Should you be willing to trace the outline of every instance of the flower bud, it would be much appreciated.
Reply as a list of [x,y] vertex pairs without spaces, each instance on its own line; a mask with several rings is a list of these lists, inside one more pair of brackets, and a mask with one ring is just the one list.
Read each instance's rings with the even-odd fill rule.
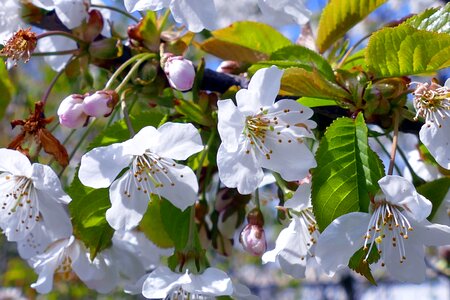
[[93,117],[99,117],[103,116],[106,117],[110,115],[118,101],[118,96],[116,92],[112,90],[101,90],[103,91],[98,91],[91,95],[86,97],[83,102],[83,109],[86,114]]
[[248,223],[241,232],[239,240],[245,250],[251,254],[256,256],[260,256],[266,251],[267,245],[264,229],[263,230],[264,221],[263,216],[261,212],[257,207],[248,213],[247,218]]
[[239,63],[235,61],[231,61],[227,60],[229,61],[222,61],[218,67],[217,67],[216,71],[221,73],[232,74],[239,74],[241,67]]
[[90,116],[86,115],[83,109],[83,104],[84,95],[74,94],[67,97],[61,102],[59,107],[57,113],[59,117],[60,124],[66,127],[75,129],[81,127],[85,124],[89,117]]
[[187,91],[191,89],[193,85],[195,77],[195,70],[193,65],[191,61],[185,59],[181,56],[174,56],[168,58],[164,65],[164,70],[171,86],[175,89],[182,91]]

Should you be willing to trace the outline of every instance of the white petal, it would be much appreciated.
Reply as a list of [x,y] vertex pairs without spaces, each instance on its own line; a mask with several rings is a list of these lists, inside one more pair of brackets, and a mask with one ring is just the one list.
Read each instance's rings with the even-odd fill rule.
[[36,163],[32,165],[32,170],[31,179],[35,188],[41,191],[43,197],[47,197],[57,202],[67,204],[71,202],[71,198],[63,191],[59,178],[55,172],[49,166]]
[[263,264],[270,262],[276,262],[277,257],[280,252],[284,249],[289,242],[293,235],[297,234],[296,233],[295,229],[296,225],[294,220],[291,220],[291,221],[288,227],[283,229],[280,233],[276,240],[275,248],[272,250],[268,251],[261,256]]
[[144,155],[145,151],[153,148],[159,143],[160,139],[160,133],[154,127],[150,126],[146,126],[139,131],[133,138],[122,143],[124,149],[123,153],[131,155]]
[[[280,88],[280,83],[283,71],[274,66],[258,70],[253,76],[250,81],[248,88],[249,93],[244,94],[242,93],[236,95],[236,100],[240,111],[243,112],[245,111],[252,112],[261,108],[267,108],[273,105]],[[251,97],[248,98],[244,97],[251,93]]]
[[450,136],[449,132],[450,124],[450,118],[447,117],[446,119],[442,120],[442,127],[438,127],[437,124],[428,122],[423,125],[419,133],[419,137],[422,142],[427,148],[435,159],[437,163],[446,169],[450,169]]
[[93,149],[82,156],[78,175],[80,180],[84,185],[96,188],[108,187],[120,172],[123,169],[131,163],[132,155],[125,154],[122,144],[118,143],[107,146]]
[[49,293],[52,289],[53,285],[53,281],[54,273],[59,264],[59,263],[56,259],[54,260],[50,260],[44,265],[43,269],[39,272],[39,276],[37,281],[30,286],[35,289],[36,289],[37,292],[41,294],[45,294]]
[[217,102],[218,110],[218,130],[222,141],[222,145],[229,151],[236,151],[238,147],[239,138],[242,133],[244,129],[245,122],[245,118],[240,112],[234,104],[230,98],[226,100],[220,100]]
[[287,200],[284,206],[284,207],[293,209],[297,211],[300,211],[305,209],[309,207],[311,207],[311,183],[305,183],[298,186],[298,187],[294,194],[292,198]]
[[128,12],[140,11],[147,10],[151,10],[156,11],[169,6],[171,0],[124,0],[124,5]]
[[159,136],[159,142],[150,149],[152,152],[157,154],[162,157],[165,157],[177,160],[184,160],[195,153],[203,150],[203,146],[201,137],[197,129],[191,124],[174,123],[168,122],[158,128]]
[[233,288],[232,283],[228,275],[224,272],[216,268],[207,268],[203,273],[198,275],[190,274],[192,282],[187,284],[183,284],[182,287],[185,291],[192,293],[215,296],[230,295],[233,293]]
[[250,151],[248,155],[245,148],[241,145],[236,152],[228,152],[222,144],[218,149],[217,158],[217,162],[220,180],[228,187],[236,187],[240,194],[250,194],[256,189],[263,178],[264,174],[255,157],[253,151]]
[[153,186],[152,192],[160,195],[168,200],[177,207],[182,210],[184,210],[188,207],[193,205],[197,201],[198,183],[197,178],[193,171],[189,167],[179,164],[168,166],[168,173],[164,175],[161,171],[153,176],[161,183],[164,185],[156,188]]
[[69,1],[65,0],[54,0],[55,7],[55,11],[58,17],[61,21],[68,29],[72,29],[79,26],[83,21],[87,19],[88,15],[87,10],[87,6],[84,0],[73,0]]
[[304,142],[298,140],[287,132],[278,135],[271,131],[268,131],[265,146],[272,151],[269,158],[263,155],[259,155],[258,159],[262,167],[278,172],[282,178],[288,181],[292,181],[299,180],[305,177],[309,174],[309,170],[317,166],[314,156],[305,144]]
[[[138,225],[147,209],[150,195],[141,191],[139,191],[133,181],[133,175],[128,171],[111,185],[109,194],[112,206],[106,212],[106,218],[109,224],[116,230],[130,230]],[[125,190],[129,193],[130,197],[125,194]]]
[[420,241],[421,245],[434,246],[441,246],[450,245],[450,227],[445,225],[438,224],[434,224],[425,219],[419,223],[413,221],[411,224],[414,230],[411,234],[413,234],[416,240]]
[[370,219],[370,215],[365,213],[353,212],[342,216],[333,221],[320,235],[317,244],[315,253],[316,255],[317,261],[328,275],[332,276],[339,267],[348,265],[349,260],[357,250],[363,246],[364,236]]
[[63,205],[55,202],[50,199],[46,198],[41,192],[38,192],[39,202],[39,209],[41,213],[43,221],[48,231],[51,231],[52,236],[59,239],[62,238],[69,238],[72,234],[72,226],[69,215]]
[[45,224],[40,223],[35,225],[32,231],[23,239],[17,242],[17,249],[19,253],[20,257],[27,260],[34,256],[38,255],[44,252],[45,250],[52,241],[55,240],[48,232],[44,225]]
[[278,14],[286,19],[292,18],[297,24],[304,24],[308,22],[310,18],[312,13],[306,7],[303,1],[281,0],[259,0],[259,6],[264,15],[269,15]]
[[171,11],[174,18],[176,22],[181,23],[187,26],[188,30],[194,32],[200,32],[203,28],[210,29],[214,29],[216,26],[216,12],[215,5],[213,1],[196,0],[178,0],[176,1],[171,1],[170,6]]
[[415,187],[406,179],[400,176],[393,175],[389,175],[380,179],[378,182],[385,196],[387,201],[393,204],[402,206],[411,217],[418,221],[424,220],[431,213],[432,205],[430,201],[416,192]]
[[258,300],[259,298],[258,296],[252,295],[250,289],[246,286],[237,282],[234,282],[233,285],[233,293],[232,295],[233,299],[242,300]]
[[160,266],[155,270],[151,273],[148,276],[144,282],[142,289],[142,293],[144,297],[151,299],[165,299],[173,289],[175,289],[181,285],[190,283],[191,279],[188,274],[178,274],[173,272],[168,268],[164,266]]
[[[49,36],[39,39],[37,46],[39,52],[53,52],[69,50],[73,50],[78,48],[77,44],[72,40],[62,36]],[[52,69],[58,72],[64,68],[71,56],[70,54],[68,55],[48,55],[44,57],[45,62],[50,65]]]
[[4,172],[8,172],[14,175],[19,176],[24,176],[28,177],[30,174],[31,164],[28,158],[24,155],[18,151],[2,148],[4,149],[0,149],[0,171]]

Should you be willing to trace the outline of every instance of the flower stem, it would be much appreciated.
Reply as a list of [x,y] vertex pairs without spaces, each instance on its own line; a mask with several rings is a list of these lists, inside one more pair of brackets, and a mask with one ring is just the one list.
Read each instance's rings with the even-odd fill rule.
[[121,104],[121,108],[123,115],[123,117],[126,123],[128,129],[130,133],[130,137],[132,138],[135,134],[134,128],[133,127],[129,116],[129,112],[127,108],[127,105],[125,99],[127,92],[131,91],[131,89],[127,89],[129,90],[126,90],[122,93],[120,98]]
[[202,168],[208,152],[211,145],[214,140],[216,133],[217,132],[213,130],[210,135],[208,139],[207,143],[203,151],[199,160],[199,164],[196,174],[197,179],[200,179]]
[[259,193],[259,189],[258,187],[255,191],[254,197],[254,201],[257,208],[260,209],[260,200]]
[[47,89],[44,95],[42,96],[41,101],[45,105],[52,89],[55,85],[60,76],[65,72],[66,66],[75,58],[72,56],[67,63],[63,69],[58,72],[52,80]]
[[104,5],[95,4],[91,4],[90,7],[108,9],[119,13],[131,19],[137,23],[140,21],[140,20],[129,13],[120,9],[116,7]]
[[49,36],[57,35],[66,37],[73,40],[79,44],[86,44],[86,42],[80,39],[74,35],[68,32],[62,31],[49,31],[39,34],[37,37],[38,40]]
[[397,109],[396,111],[395,109],[393,117],[394,121],[394,134],[392,140],[391,152],[390,157],[390,161],[387,175],[392,175],[393,173],[394,166],[397,147],[398,142],[399,126],[399,121],[400,117]]
[[346,52],[344,56],[339,63],[337,67],[337,69],[341,68],[342,66],[345,62],[348,57],[356,48],[358,46],[366,39],[370,37],[373,34],[371,33],[362,38],[358,41]]
[[152,53],[153,54],[148,54],[139,59],[133,66],[120,84],[115,88],[115,92],[120,93],[120,91],[128,82],[134,74],[138,69],[141,64],[147,60],[152,58],[156,57],[156,55]]
[[60,55],[77,54],[78,54],[80,50],[78,49],[75,49],[71,50],[58,51],[52,52],[36,52],[32,53],[32,56],[47,56]]

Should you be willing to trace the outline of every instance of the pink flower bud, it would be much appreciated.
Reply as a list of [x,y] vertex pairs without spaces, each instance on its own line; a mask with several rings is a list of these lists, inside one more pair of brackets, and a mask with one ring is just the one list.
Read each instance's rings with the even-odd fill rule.
[[172,56],[174,57],[169,57],[164,65],[164,70],[171,86],[175,89],[182,91],[186,91],[191,89],[193,85],[195,77],[195,70],[193,65],[191,61],[185,59],[181,56]]
[[84,97],[83,95],[74,94],[67,97],[61,102],[59,107],[57,113],[59,117],[60,124],[66,127],[76,129],[74,128],[79,128],[83,126],[86,122],[89,117],[83,110],[83,104],[82,104]]
[[255,256],[260,256],[266,251],[267,245],[265,234],[263,227],[258,225],[247,224],[242,231],[240,235],[240,239],[239,240],[242,245],[244,250]]
[[118,96],[116,92],[112,90],[101,90],[103,91],[98,91],[91,95],[86,97],[83,102],[83,109],[86,114],[93,117],[99,117],[103,116],[106,117],[110,115],[118,101]]

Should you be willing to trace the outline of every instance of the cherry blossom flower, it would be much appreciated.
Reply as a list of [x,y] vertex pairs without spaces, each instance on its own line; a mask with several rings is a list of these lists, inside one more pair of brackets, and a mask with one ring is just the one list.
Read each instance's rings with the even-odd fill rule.
[[88,260],[88,252],[82,244],[72,236],[71,237],[53,242],[43,253],[33,257],[29,260],[31,265],[39,275],[37,281],[30,286],[38,292],[43,294],[48,293],[53,289],[53,278],[55,273],[60,273],[67,278],[68,278],[73,270],[81,280],[85,282],[91,280],[96,280],[99,276],[99,270]]
[[434,245],[438,246],[447,244],[450,239],[450,227],[431,223],[426,220],[431,211],[431,202],[417,192],[412,184],[404,178],[394,175],[388,175],[378,181],[384,196],[376,198],[373,204],[373,214],[358,212],[350,213],[342,216],[333,221],[320,235],[316,248],[316,259],[326,273],[332,275],[341,266],[346,266],[351,256],[362,246],[366,253],[366,260],[375,244],[382,259],[382,266],[385,266],[392,277],[399,280],[417,283],[422,282],[425,278],[424,246]]
[[173,56],[168,58],[164,65],[164,70],[171,86],[176,89],[180,91],[187,91],[191,89],[193,85],[195,77],[195,69],[191,61],[186,59],[181,56]]
[[85,96],[77,94],[72,94],[67,97],[61,101],[60,105],[58,108],[57,112],[59,119],[60,124],[66,127],[75,129],[76,128],[80,128],[87,123],[89,117],[83,109],[83,101]]
[[146,277],[142,287],[142,295],[149,299],[202,299],[208,297],[232,295],[233,291],[233,286],[231,280],[226,273],[216,268],[207,268],[202,274],[194,274],[187,271],[183,274],[175,273],[165,266],[160,266]]
[[297,278],[304,278],[309,259],[314,256],[314,246],[318,239],[319,234],[314,215],[312,211],[311,198],[311,182],[304,183],[298,187],[292,198],[285,202],[284,208],[288,208],[292,217],[289,226],[281,231],[276,241],[275,249],[267,252],[262,256],[263,263],[274,262],[278,262],[283,272]]
[[18,151],[7,149],[0,149],[0,189],[2,193],[0,197],[1,208],[0,211],[0,226],[3,230],[9,241],[18,241],[25,238],[33,229],[39,223],[43,223],[46,227],[50,228],[59,236],[63,236],[72,231],[72,228],[63,204],[68,204],[71,200],[69,196],[62,190],[60,181],[52,169],[48,166],[37,163],[31,164],[27,157]]
[[416,117],[420,116],[425,118],[425,123],[422,127],[419,133],[420,140],[428,149],[438,164],[447,169],[450,169],[450,134],[448,134],[450,126],[450,79],[448,79],[443,87],[433,81],[429,86],[427,82],[426,84],[419,83],[413,94],[414,96],[414,106],[417,112]]
[[[194,204],[197,199],[198,184],[195,174],[189,167],[178,164],[173,160],[184,160],[203,149],[201,138],[196,128],[191,124],[169,123],[162,125],[159,129],[149,126],[142,129],[131,139],[122,143],[118,143],[103,147],[96,148],[83,155],[79,171],[79,178],[84,185],[96,188],[102,188],[110,186],[110,198],[112,206],[106,213],[106,219],[115,230],[129,230],[137,226],[146,210],[151,193],[165,198],[182,210]],[[117,176],[124,168],[128,169],[119,179],[115,180]]]
[[306,176],[311,168],[315,167],[316,163],[313,155],[305,143],[305,138],[315,138],[311,130],[316,127],[316,123],[309,119],[313,113],[311,109],[303,106],[296,101],[285,99],[274,102],[279,90],[282,71],[275,67],[258,70],[252,78],[247,89],[241,89],[236,95],[237,108],[231,99],[218,101],[218,129],[222,142],[217,153],[217,162],[221,181],[228,187],[237,187],[240,194],[250,194],[257,188],[264,176],[263,168],[278,172],[286,181],[292,181],[300,179]]

